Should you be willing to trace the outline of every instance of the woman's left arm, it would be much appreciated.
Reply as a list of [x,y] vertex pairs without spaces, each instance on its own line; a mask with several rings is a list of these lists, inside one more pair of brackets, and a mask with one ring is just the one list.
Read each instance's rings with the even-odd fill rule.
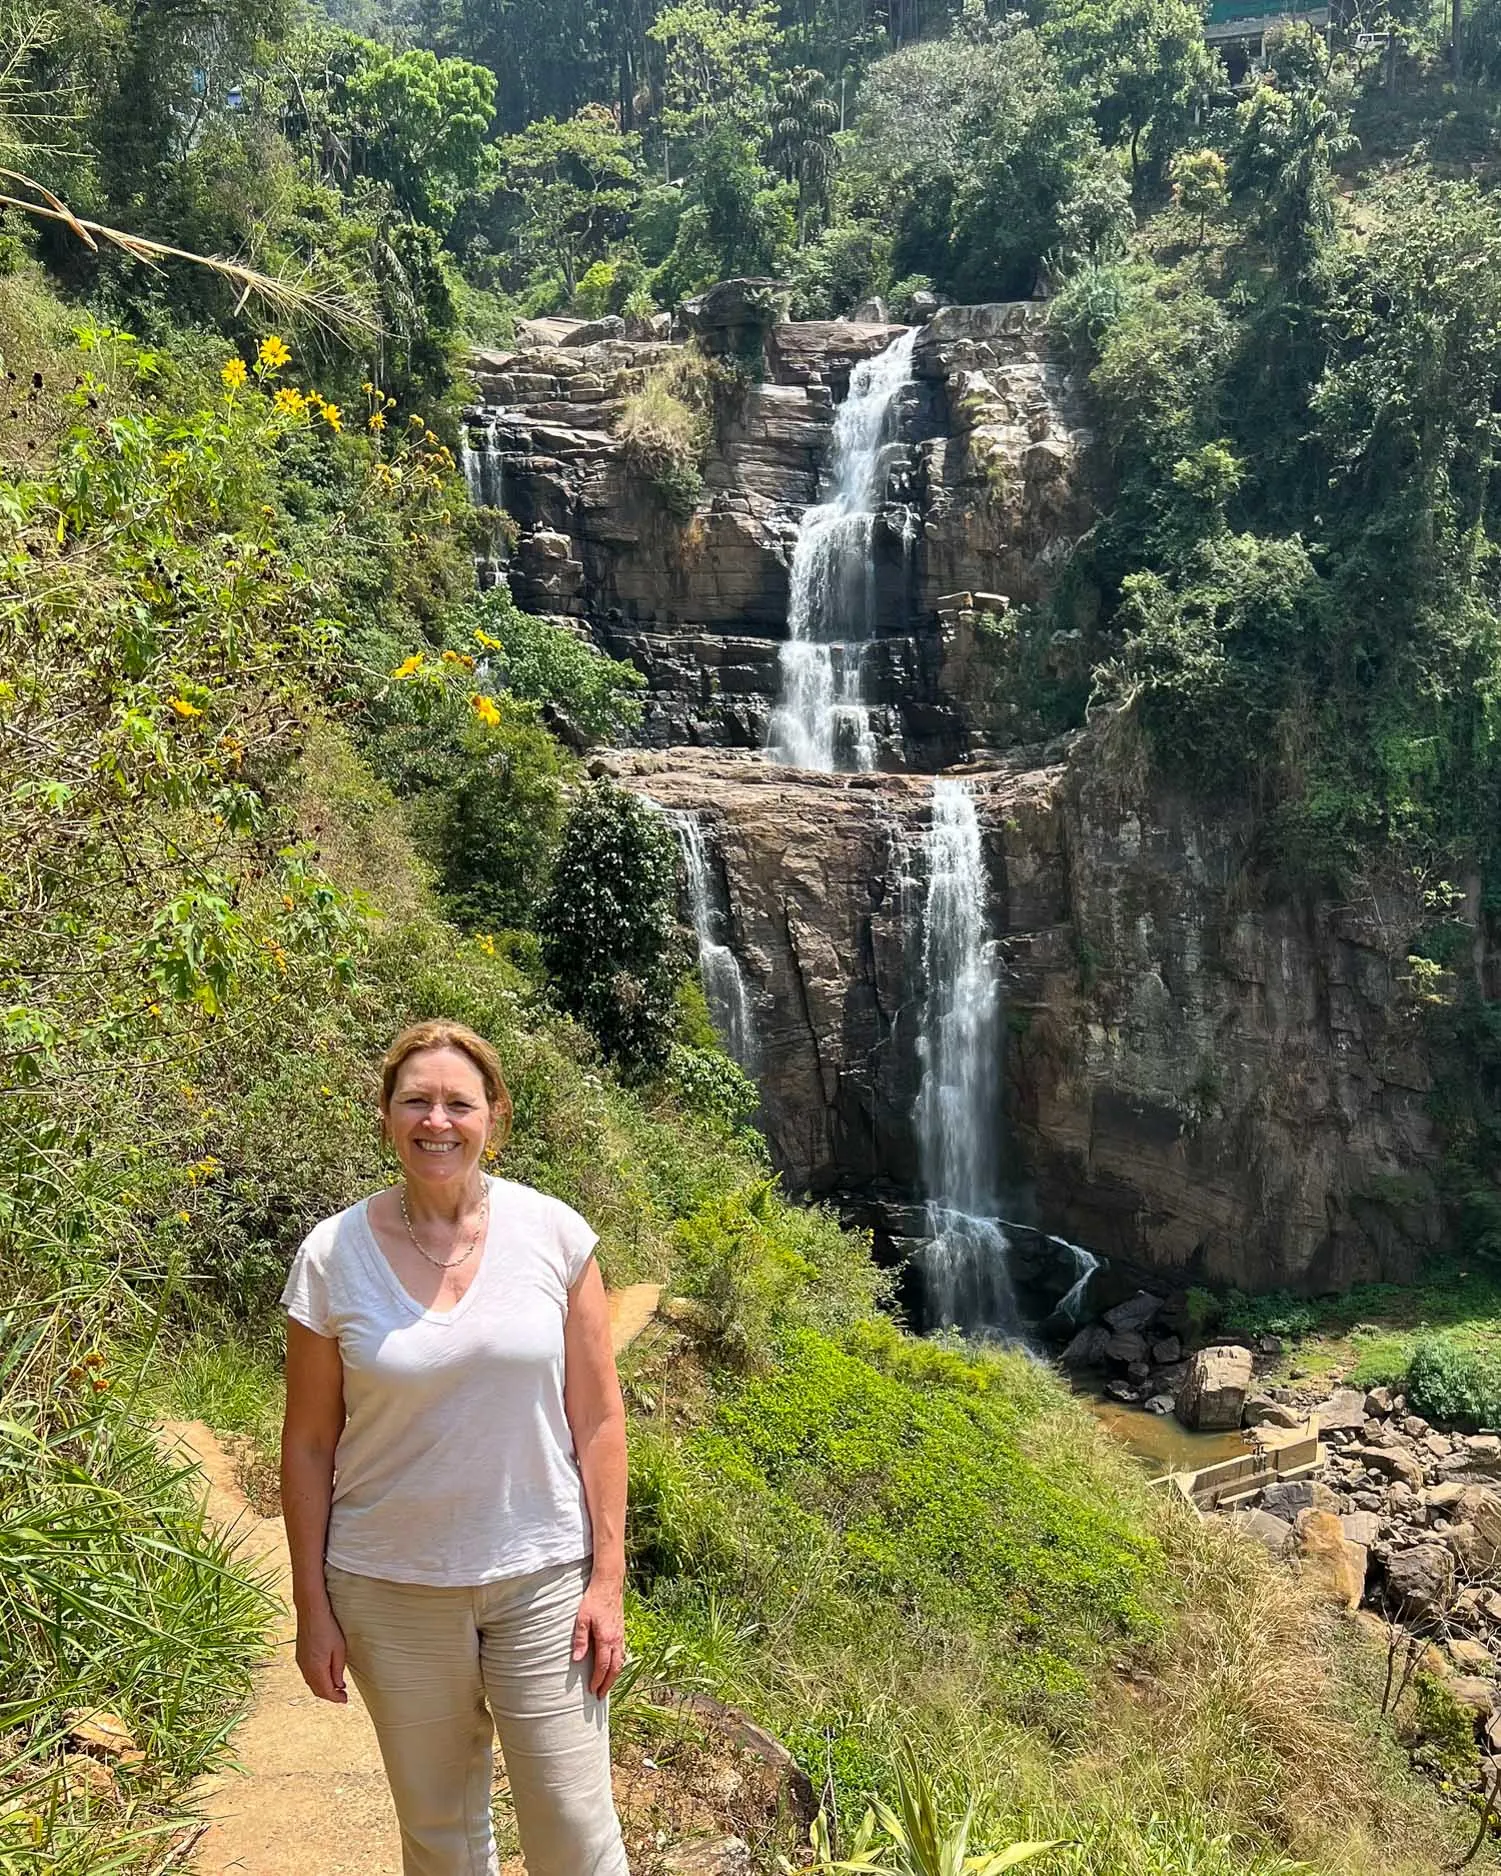
[[608,1303],[597,1261],[592,1258],[569,1292],[569,1304],[565,1327],[565,1409],[580,1467],[593,1534],[593,1569],[575,1625],[571,1658],[580,1662],[593,1650],[592,1693],[603,1698],[617,1678],[624,1663],[623,1593],[625,1569],[624,1531],[627,1490],[625,1415],[613,1353]]

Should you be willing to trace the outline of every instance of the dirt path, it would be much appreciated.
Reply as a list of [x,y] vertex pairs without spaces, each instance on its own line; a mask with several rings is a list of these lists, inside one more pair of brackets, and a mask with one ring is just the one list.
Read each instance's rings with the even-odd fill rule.
[[[201,1784],[196,1796],[209,1825],[192,1863],[201,1876],[401,1876],[397,1832],[371,1723],[351,1683],[347,1708],[318,1701],[305,1688],[292,1657],[296,1628],[287,1610],[278,1630],[275,1649],[259,1675],[255,1701],[233,1742],[243,1774],[232,1771]],[[206,1481],[208,1512],[216,1522],[241,1534],[247,1553],[266,1563],[285,1606],[291,1574],[282,1520],[257,1516],[236,1483],[232,1462],[215,1435],[199,1422],[168,1422],[162,1428],[169,1441],[197,1463]],[[610,1294],[612,1329],[617,1354],[630,1344],[651,1320],[661,1293],[656,1285],[640,1285]],[[522,1876],[518,1862],[504,1865],[505,1876]]]

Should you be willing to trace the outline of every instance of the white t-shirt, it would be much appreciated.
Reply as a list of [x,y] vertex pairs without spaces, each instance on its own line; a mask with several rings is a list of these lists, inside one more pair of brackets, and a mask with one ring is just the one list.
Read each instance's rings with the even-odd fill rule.
[[586,1221],[564,1203],[518,1183],[489,1178],[489,1227],[479,1267],[458,1305],[446,1312],[424,1309],[406,1290],[370,1232],[367,1199],[316,1225],[297,1253],[281,1301],[291,1317],[317,1334],[337,1339],[343,1364],[346,1423],[337,1448],[327,1561],[352,1574],[430,1586],[475,1586],[589,1556],[592,1540],[580,1469],[564,1408],[564,1331],[569,1289],[585,1268],[598,1239]]

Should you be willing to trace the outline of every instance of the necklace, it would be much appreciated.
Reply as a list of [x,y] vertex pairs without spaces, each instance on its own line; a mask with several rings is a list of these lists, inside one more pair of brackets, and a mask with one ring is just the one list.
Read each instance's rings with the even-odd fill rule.
[[417,1252],[429,1263],[442,1270],[454,1269],[468,1260],[473,1254],[480,1240],[488,1220],[488,1185],[485,1186],[480,1220],[466,1248],[455,1257],[447,1261],[434,1257],[423,1247],[413,1227],[408,1210],[404,1183],[399,1192],[400,1209],[410,1239]]

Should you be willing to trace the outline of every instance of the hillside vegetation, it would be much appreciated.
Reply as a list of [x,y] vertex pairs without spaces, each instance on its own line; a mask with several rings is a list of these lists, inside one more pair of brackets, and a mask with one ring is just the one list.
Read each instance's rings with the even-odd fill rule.
[[[675,916],[672,839],[644,805],[588,777],[575,749],[632,733],[639,678],[474,580],[507,518],[473,510],[457,467],[462,345],[551,310],[643,321],[727,273],[780,274],[801,315],[834,316],[867,297],[1054,295],[1053,333],[1093,399],[1114,494],[1046,609],[1014,618],[995,655],[1040,733],[1103,719],[1114,752],[1257,816],[1247,892],[1417,890],[1433,914],[1409,967],[1448,1064],[1437,1092],[1463,1243],[1482,1257],[1498,1233],[1497,1019],[1475,943],[1494,915],[1497,641],[1497,16],[1384,9],[1361,17],[1383,46],[1292,31],[1233,83],[1185,0],[1040,0],[1026,13],[966,5],[570,4],[143,6],[0,10],[0,367],[0,1268],[0,1871],[155,1872],[173,1855],[188,1780],[223,1757],[269,1611],[151,1440],[153,1418],[183,1412],[242,1435],[252,1484],[277,1413],[275,1296],[302,1231],[386,1176],[372,1115],[372,1064],[400,1024],[442,1013],[491,1035],[508,1065],[517,1123],[503,1163],[591,1216],[612,1282],[654,1277],[690,1303],[633,1358],[632,1644],[641,1665],[621,1737],[653,1741],[664,1686],[727,1698],[785,1737],[847,1834],[872,1794],[894,1798],[904,1741],[954,1815],[975,1803],[975,1845],[1064,1837],[1039,1867],[1084,1876],[1406,1876],[1460,1855],[1474,1820],[1410,1775],[1399,1729],[1375,1715],[1384,1661],[1257,1552],[1174,1511],[1032,1362],[903,1337],[864,1241],[781,1196],[749,1121],[754,1092],[716,1045]],[[661,382],[632,411],[633,448],[680,508],[691,502],[702,387]],[[106,229],[238,262],[149,266]],[[78,1735],[79,1712],[114,1716],[132,1743],[124,1759]],[[763,1870],[798,1853],[786,1829],[756,1847]]]

